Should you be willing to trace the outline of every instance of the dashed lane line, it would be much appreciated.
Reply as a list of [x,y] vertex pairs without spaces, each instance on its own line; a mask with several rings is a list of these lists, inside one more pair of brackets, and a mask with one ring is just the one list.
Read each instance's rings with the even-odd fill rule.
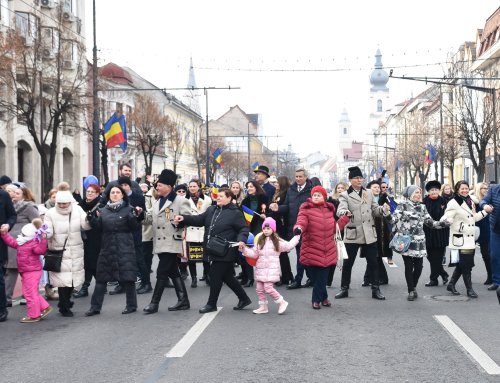
[[203,315],[179,341],[165,356],[167,358],[182,358],[196,341],[203,332],[208,326],[215,318],[220,311],[221,311],[222,307],[218,307],[217,311],[211,312]]
[[435,315],[434,317],[462,347],[489,375],[500,375],[500,366],[494,361],[470,338],[446,315]]

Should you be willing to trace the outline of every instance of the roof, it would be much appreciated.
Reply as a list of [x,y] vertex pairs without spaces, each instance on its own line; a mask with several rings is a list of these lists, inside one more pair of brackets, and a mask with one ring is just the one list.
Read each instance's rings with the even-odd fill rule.
[[109,63],[97,69],[99,76],[105,77],[114,82],[120,84],[129,85],[133,82],[131,77],[129,73],[123,68],[113,63]]

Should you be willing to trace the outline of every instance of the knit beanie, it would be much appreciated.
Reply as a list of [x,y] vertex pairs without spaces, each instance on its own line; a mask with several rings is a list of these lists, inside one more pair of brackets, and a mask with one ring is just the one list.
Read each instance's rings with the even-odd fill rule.
[[67,191],[58,191],[56,194],[56,199],[55,197],[56,203],[70,203],[74,200],[72,195],[71,192]]
[[262,229],[265,229],[263,228],[268,227],[272,229],[274,233],[275,231],[276,233],[276,222],[273,218],[269,217],[267,217],[264,221],[262,225]]
[[322,194],[325,202],[327,199],[327,193],[325,189],[321,186],[318,185],[318,186],[313,187],[311,191],[311,196],[315,195],[314,194],[314,193],[318,193]]
[[407,186],[403,191],[403,197],[410,199],[417,189],[419,189],[421,188],[415,185],[409,185],[411,186]]
[[23,226],[21,230],[22,235],[30,240],[34,238],[37,230],[42,226],[42,220],[38,218],[34,218],[32,222],[33,223],[29,223]]

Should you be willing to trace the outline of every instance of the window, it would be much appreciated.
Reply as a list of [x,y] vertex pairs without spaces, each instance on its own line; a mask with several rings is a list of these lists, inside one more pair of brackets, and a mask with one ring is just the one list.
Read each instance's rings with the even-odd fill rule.
[[38,18],[30,13],[20,12],[16,12],[16,28],[20,35],[26,39],[29,37],[35,40],[38,36]]
[[377,100],[377,112],[382,112],[382,100],[378,99],[380,100]]
[[343,129],[343,134],[346,135],[347,135],[347,129],[345,126]]
[[55,54],[59,51],[60,37],[60,33],[57,29],[48,27],[41,28],[42,41],[44,48],[44,56],[47,56],[51,54]]
[[10,11],[8,5],[8,0],[0,0],[0,21],[1,19],[3,25],[7,27],[11,26],[10,25],[10,20],[11,16],[10,15]]

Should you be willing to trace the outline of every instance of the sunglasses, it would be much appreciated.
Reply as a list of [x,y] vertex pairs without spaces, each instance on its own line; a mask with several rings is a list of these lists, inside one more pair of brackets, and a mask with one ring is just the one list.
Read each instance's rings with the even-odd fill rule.
[[187,192],[183,190],[178,190],[177,193],[184,194]]

